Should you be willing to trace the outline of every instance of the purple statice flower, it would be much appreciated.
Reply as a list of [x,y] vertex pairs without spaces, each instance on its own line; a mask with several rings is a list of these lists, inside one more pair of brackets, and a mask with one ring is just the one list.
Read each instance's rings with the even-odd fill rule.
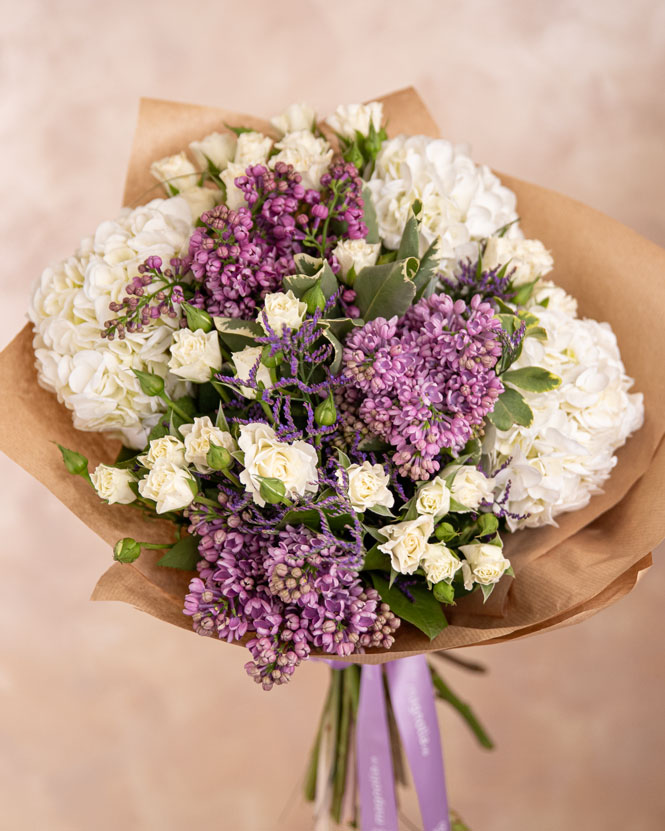
[[511,278],[515,269],[507,269],[503,264],[493,269],[482,269],[482,259],[480,263],[467,258],[458,262],[454,274],[454,278],[450,278],[440,275],[440,281],[447,294],[456,299],[467,299],[472,296],[479,295],[492,304],[493,298],[498,298],[506,302],[511,302],[515,295],[515,291],[511,289]]
[[158,256],[149,256],[137,269],[138,273],[125,288],[125,295],[120,302],[111,302],[108,309],[117,316],[105,321],[101,337],[113,340],[116,336],[122,340],[130,333],[141,331],[153,321],[163,316],[174,318],[178,316],[178,305],[184,301],[183,285],[190,268],[189,258],[171,258],[169,267],[163,268],[163,260]]
[[343,373],[350,381],[352,403],[345,409],[345,425],[353,424],[349,412],[355,410],[355,418],[367,427],[368,432],[396,448],[392,460],[401,474],[415,480],[428,479],[441,468],[441,455],[459,453],[493,408],[503,386],[494,369],[502,354],[501,325],[491,306],[476,294],[468,304],[443,293],[419,300],[400,320],[378,318],[350,334],[344,349]]

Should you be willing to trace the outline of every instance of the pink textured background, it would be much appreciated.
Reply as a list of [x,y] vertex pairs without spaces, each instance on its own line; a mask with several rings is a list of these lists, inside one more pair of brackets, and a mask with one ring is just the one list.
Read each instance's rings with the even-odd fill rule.
[[[1,0],[0,95],[3,323],[0,347],[22,326],[30,286],[47,262],[70,253],[80,237],[118,208],[139,95],[221,105],[262,115],[277,113],[293,99],[308,100],[324,114],[341,101],[363,100],[413,82],[449,139],[471,142],[477,160],[578,197],[665,246],[665,102],[665,6],[656,0],[535,3],[527,0],[443,2],[373,0],[325,2],[130,2]],[[309,809],[300,798],[300,776],[326,683],[326,670],[316,665],[303,666],[290,688],[263,695],[243,674],[244,653],[169,628],[124,606],[86,601],[96,579],[109,562],[110,551],[44,489],[2,456],[0,579],[0,830],[113,831],[169,831],[194,826],[241,831],[299,831],[310,828]],[[478,749],[455,714],[440,706],[452,802],[476,831],[555,831],[576,827],[601,831],[659,831],[665,826],[662,628],[665,579],[659,560],[629,598],[582,626],[470,653],[492,669],[488,679],[449,670],[450,683],[473,702],[499,744],[494,754]],[[417,823],[413,798],[407,794],[403,809]]]

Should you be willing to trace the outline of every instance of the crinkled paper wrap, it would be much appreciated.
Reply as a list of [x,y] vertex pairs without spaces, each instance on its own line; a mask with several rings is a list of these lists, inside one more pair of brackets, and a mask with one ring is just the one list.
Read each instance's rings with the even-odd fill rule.
[[[646,413],[645,426],[618,452],[618,463],[605,488],[584,510],[562,516],[558,526],[524,530],[507,537],[506,548],[517,578],[505,578],[485,606],[475,593],[447,612],[451,625],[432,641],[406,623],[399,629],[393,650],[348,658],[358,662],[377,663],[415,653],[507,640],[578,622],[608,606],[631,590],[643,570],[651,565],[651,552],[665,536],[665,331],[661,322],[665,307],[665,252],[623,225],[577,202],[542,188],[501,174],[503,182],[516,192],[525,235],[541,239],[555,257],[554,281],[577,297],[581,314],[612,324],[627,371],[635,380],[634,390],[644,392]],[[169,523],[148,520],[131,507],[106,506],[81,478],[67,475],[54,441],[86,454],[92,463],[112,461],[119,445],[100,435],[75,431],[68,411],[37,384],[30,326],[26,326],[0,357],[0,385],[4,394],[0,415],[0,447],[41,482],[110,545],[126,535],[143,541],[163,542],[172,539]],[[268,122],[215,108],[143,99],[126,183],[125,204],[133,206],[160,195],[148,171],[151,161],[186,148],[187,144],[227,125],[244,125],[272,133]],[[191,574],[155,566],[159,553],[146,550],[135,564],[113,564],[98,582],[91,597],[95,600],[120,600],[176,626],[192,629],[181,609]],[[405,89],[383,98],[389,133],[439,135],[439,130],[415,90]]]

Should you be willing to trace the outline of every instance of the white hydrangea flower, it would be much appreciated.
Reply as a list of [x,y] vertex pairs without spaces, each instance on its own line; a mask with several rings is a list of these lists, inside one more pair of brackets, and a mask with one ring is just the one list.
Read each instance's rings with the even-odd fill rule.
[[333,114],[326,119],[326,123],[338,134],[352,141],[356,136],[356,131],[363,135],[368,135],[372,124],[377,132],[380,130],[383,118],[383,105],[379,102],[372,102],[368,104],[339,105]]
[[[478,247],[468,244],[491,236],[503,226],[517,219],[515,194],[503,185],[487,166],[477,166],[461,149],[442,139],[401,135],[384,143],[378,156],[373,174],[368,184],[376,210],[381,238],[389,248],[397,249],[413,202],[422,201],[421,255],[436,238],[440,244],[439,254],[443,271],[449,275],[459,258],[474,255]],[[514,224],[508,231],[509,236],[519,236],[519,232]]]
[[[616,462],[615,452],[644,421],[643,395],[628,393],[634,381],[626,375],[616,340],[609,324],[575,317],[575,302],[559,288],[544,283],[529,303],[529,310],[538,317],[548,336],[545,341],[527,337],[520,358],[510,368],[540,366],[562,378],[559,388],[543,393],[522,392],[535,415],[531,427],[515,425],[508,431],[489,431],[487,447],[494,443],[493,464],[496,469],[510,458],[510,463],[496,476],[497,494],[510,482],[509,498],[505,507],[511,513],[525,518],[507,517],[510,530],[554,523],[556,515],[586,507],[592,495],[599,493]],[[547,299],[547,307],[538,305]]]
[[286,135],[275,146],[279,152],[271,158],[269,164],[272,169],[279,161],[292,165],[297,172],[301,174],[303,187],[316,189],[320,188],[320,179],[329,167],[333,154],[333,150],[325,139],[315,137],[310,130],[300,130]]
[[130,280],[138,273],[137,268],[148,256],[159,256],[164,263],[185,254],[193,227],[190,209],[184,197],[154,200],[133,210],[125,209],[116,220],[102,222],[93,236],[84,240],[75,255],[44,271],[33,295],[29,313],[35,332],[34,343],[39,382],[71,410],[75,428],[86,431],[109,431],[134,449],[144,447],[150,429],[156,424],[165,407],[160,398],[143,395],[132,368],[154,373],[165,378],[167,392],[177,397],[187,392],[187,386],[168,372],[169,349],[178,320],[165,317],[155,320],[141,332],[128,332],[124,339],[107,340],[101,337],[105,322],[110,316],[109,303],[121,301]]

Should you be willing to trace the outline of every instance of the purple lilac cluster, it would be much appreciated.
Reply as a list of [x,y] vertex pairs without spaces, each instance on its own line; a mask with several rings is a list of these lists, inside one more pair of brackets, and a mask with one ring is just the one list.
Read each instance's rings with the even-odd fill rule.
[[344,374],[355,389],[353,405],[344,412],[344,419],[362,422],[369,434],[380,438],[395,448],[393,462],[401,474],[414,480],[428,479],[441,468],[441,454],[457,454],[481,425],[504,388],[494,369],[502,353],[501,325],[491,306],[476,294],[468,304],[460,299],[455,301],[446,294],[437,294],[420,300],[400,319],[377,318],[349,335],[344,350]]
[[178,315],[176,306],[183,302],[184,298],[181,284],[190,267],[189,259],[172,258],[169,267],[162,269],[163,261],[159,256],[150,256],[137,268],[138,273],[125,288],[126,296],[119,302],[111,302],[108,309],[117,316],[105,321],[101,337],[112,341],[115,337],[123,340],[127,333],[138,332],[153,321],[164,315],[175,319]]
[[230,527],[228,517],[193,521],[193,531],[201,535],[199,577],[192,579],[185,603],[185,614],[192,616],[195,632],[209,636],[214,634],[228,641],[238,640],[249,633],[254,636],[246,643],[253,659],[246,666],[247,673],[266,689],[289,681],[299,663],[315,649],[341,658],[372,646],[392,647],[399,620],[381,600],[375,590],[363,588],[356,568],[328,536],[317,534],[303,526],[288,526],[273,536]]

